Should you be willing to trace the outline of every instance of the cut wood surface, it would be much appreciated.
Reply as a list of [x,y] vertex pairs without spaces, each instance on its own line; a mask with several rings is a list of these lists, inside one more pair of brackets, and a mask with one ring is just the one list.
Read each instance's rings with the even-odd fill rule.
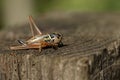
[[56,50],[55,50],[51,48],[43,49],[41,53],[40,54],[38,50],[23,50],[13,51],[9,49],[9,47],[15,45],[19,45],[17,42],[18,39],[27,40],[30,36],[31,35],[29,30],[30,30],[28,23],[27,23],[16,28],[16,27],[2,31],[0,33],[0,44],[1,42],[0,49],[0,80],[119,80],[120,70],[120,14],[118,13],[103,13],[72,13],[53,17],[51,17],[55,14],[51,15],[45,15],[45,16],[41,18],[41,17],[36,18],[36,22],[39,27],[43,33],[59,32],[63,34],[63,40],[64,46],[61,47]]

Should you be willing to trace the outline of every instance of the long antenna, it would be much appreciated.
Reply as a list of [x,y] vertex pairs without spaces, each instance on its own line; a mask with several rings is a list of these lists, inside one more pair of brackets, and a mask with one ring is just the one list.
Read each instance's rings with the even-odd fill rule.
[[32,35],[34,38],[34,34],[32,24],[30,20],[30,15],[29,17],[29,22]]
[[[33,16],[29,16],[31,26],[33,23],[33,25],[37,31],[40,35],[42,34],[40,30],[39,30],[32,17]],[[32,31],[34,30],[32,29],[31,27]]]

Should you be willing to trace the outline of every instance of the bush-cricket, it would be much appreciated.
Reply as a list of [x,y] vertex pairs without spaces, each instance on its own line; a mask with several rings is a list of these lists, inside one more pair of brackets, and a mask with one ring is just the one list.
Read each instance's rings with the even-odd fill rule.
[[[31,30],[32,36],[31,38],[24,42],[22,40],[18,40],[18,42],[22,45],[18,46],[14,46],[10,47],[11,50],[15,50],[26,49],[39,49],[40,53],[42,49],[42,48],[49,47],[54,47],[52,48],[57,49],[57,47],[63,45],[62,40],[62,35],[59,33],[54,33],[46,34],[42,34],[42,33],[37,26],[34,21],[32,17],[33,16],[29,16],[29,21]],[[35,33],[33,29],[34,28],[36,30],[37,34],[35,36]]]

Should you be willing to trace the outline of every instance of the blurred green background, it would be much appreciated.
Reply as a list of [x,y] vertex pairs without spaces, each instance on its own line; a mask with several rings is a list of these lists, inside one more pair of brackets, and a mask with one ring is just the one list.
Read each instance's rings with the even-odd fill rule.
[[[37,14],[43,13],[55,11],[63,11],[61,12],[68,11],[72,11],[70,12],[74,11],[87,12],[108,12],[119,11],[120,7],[120,0],[34,0],[32,1],[33,3],[33,8],[34,14],[39,15]],[[0,28],[4,26],[3,24],[5,24],[4,17],[3,18],[4,6],[3,8],[4,1],[2,0],[0,0]],[[8,0],[9,3],[10,0]]]
[[2,9],[3,11],[2,6],[2,0],[0,0],[0,30],[2,28],[3,24],[3,12]]
[[120,8],[120,0],[35,0],[35,11],[40,12],[44,12],[54,10],[70,11],[83,11],[81,12],[88,11],[86,12],[91,11],[95,11],[93,12],[100,11],[116,11],[117,9],[117,12]]

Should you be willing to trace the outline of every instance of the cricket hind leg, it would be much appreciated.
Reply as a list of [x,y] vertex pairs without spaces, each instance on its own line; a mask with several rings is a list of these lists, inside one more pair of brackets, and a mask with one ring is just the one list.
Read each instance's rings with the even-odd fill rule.
[[27,46],[13,46],[9,48],[12,50],[18,50],[29,49]]
[[38,49],[40,53],[42,51],[42,47],[41,44],[35,44],[37,45],[33,44],[29,44],[28,47],[30,49]]

